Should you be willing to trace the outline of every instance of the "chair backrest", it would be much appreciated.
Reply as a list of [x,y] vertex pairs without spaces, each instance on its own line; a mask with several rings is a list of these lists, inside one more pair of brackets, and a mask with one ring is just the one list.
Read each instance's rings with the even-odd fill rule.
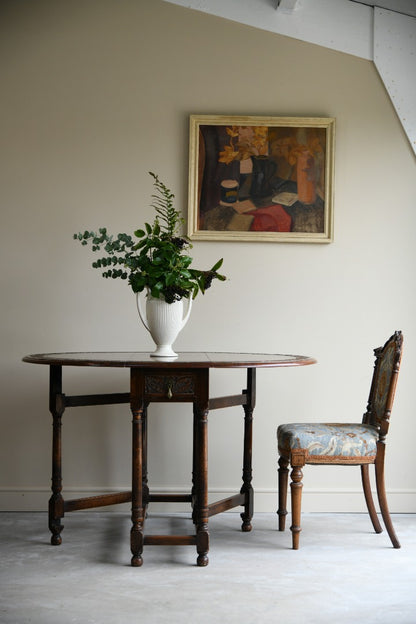
[[389,420],[392,408],[400,365],[402,353],[403,337],[401,331],[396,331],[389,339],[384,346],[374,349],[375,363],[367,410],[363,417],[363,423],[375,426],[379,429],[379,435],[381,442],[385,439],[389,426]]

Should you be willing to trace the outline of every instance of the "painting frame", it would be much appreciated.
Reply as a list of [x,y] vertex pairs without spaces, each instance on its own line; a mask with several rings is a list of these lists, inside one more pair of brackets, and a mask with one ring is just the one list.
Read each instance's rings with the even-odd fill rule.
[[201,241],[312,243],[333,243],[333,205],[334,169],[335,117],[284,117],[224,115],[189,115],[189,152],[188,219],[187,234],[190,240]]

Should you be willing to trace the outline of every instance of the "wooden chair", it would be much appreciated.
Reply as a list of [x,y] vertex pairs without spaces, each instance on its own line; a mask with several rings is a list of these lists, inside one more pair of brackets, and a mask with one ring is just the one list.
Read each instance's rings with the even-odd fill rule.
[[386,439],[401,359],[403,338],[401,332],[397,331],[383,346],[374,350],[375,364],[367,408],[361,424],[347,423],[296,423],[279,425],[277,432],[279,459],[279,530],[283,531],[285,526],[289,463],[292,469],[291,476],[292,530],[292,541],[293,549],[299,549],[302,483],[302,468],[305,464],[336,465],[360,465],[362,484],[367,507],[375,532],[381,534],[382,528],[378,519],[371,491],[369,473],[369,464],[375,464],[376,487],[382,517],[394,548],[401,548],[393,527],[388,507],[384,481],[384,463]]

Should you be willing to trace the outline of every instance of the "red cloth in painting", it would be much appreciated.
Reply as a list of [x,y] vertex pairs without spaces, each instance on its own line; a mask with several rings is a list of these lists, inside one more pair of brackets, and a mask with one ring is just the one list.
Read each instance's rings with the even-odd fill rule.
[[246,214],[254,215],[254,219],[249,230],[254,231],[290,232],[291,228],[291,216],[284,210],[283,206],[276,204],[254,210]]

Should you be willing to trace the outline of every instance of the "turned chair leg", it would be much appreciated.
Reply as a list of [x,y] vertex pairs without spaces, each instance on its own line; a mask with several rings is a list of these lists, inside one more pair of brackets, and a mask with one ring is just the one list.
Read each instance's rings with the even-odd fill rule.
[[292,533],[292,545],[293,549],[299,549],[299,538],[301,530],[301,500],[303,484],[302,481],[303,474],[301,468],[298,466],[292,466],[291,479],[290,487],[291,491],[292,519],[292,524],[290,528]]
[[374,529],[376,533],[382,533],[382,528],[378,518],[372,495],[369,474],[369,464],[365,464],[360,466],[361,470],[361,474],[363,490],[368,511]]
[[281,456],[278,461],[279,466],[278,473],[278,509],[277,513],[279,518],[279,531],[284,531],[285,527],[287,511],[287,501],[288,479],[288,472],[289,474],[288,466],[289,462],[288,458]]
[[400,548],[401,546],[393,527],[388,506],[385,488],[384,473],[384,460],[385,448],[384,444],[379,442],[378,445],[377,454],[375,462],[376,484],[379,503],[381,512],[385,526],[391,541],[394,548]]

